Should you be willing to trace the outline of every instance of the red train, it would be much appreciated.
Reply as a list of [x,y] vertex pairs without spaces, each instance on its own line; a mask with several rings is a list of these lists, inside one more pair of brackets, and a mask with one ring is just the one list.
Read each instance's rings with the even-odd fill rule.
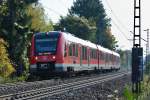
[[72,35],[73,34],[62,32],[53,31],[51,32],[41,33],[37,33],[33,35],[32,40],[30,52],[30,74],[37,75],[49,75],[55,73],[67,73],[76,72],[91,71],[95,70],[100,71],[105,70],[116,70],[120,69],[120,57],[118,53],[114,52],[103,47],[90,42],[79,38]]

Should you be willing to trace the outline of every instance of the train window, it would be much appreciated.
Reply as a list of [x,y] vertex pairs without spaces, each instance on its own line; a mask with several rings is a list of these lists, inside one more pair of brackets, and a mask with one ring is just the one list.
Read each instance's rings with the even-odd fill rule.
[[82,45],[82,59],[84,59],[84,47]]
[[96,59],[96,50],[94,50],[94,59]]
[[95,58],[96,60],[98,57],[98,53],[96,49],[95,51],[95,55],[96,53]]
[[92,50],[92,57],[94,60],[94,50]]
[[96,56],[95,58],[96,54],[94,49],[93,52],[94,55],[93,57],[95,60]]
[[82,47],[82,58],[85,60],[87,60],[87,48],[86,47]]
[[114,55],[112,55],[112,60],[114,63]]
[[83,47],[83,59],[85,59],[85,47]]
[[91,58],[93,58],[93,50],[92,49],[90,50]]
[[67,44],[65,42],[64,51],[64,57],[68,56],[67,55]]
[[105,62],[106,60],[106,54],[104,52],[104,57],[103,55]]
[[105,54],[105,60],[107,63],[107,54]]
[[97,51],[95,49],[95,59],[97,59]]
[[99,61],[101,59],[101,55],[100,57],[101,53],[100,51],[98,55],[99,57]]
[[87,61],[87,48],[85,46],[85,58]]
[[70,44],[69,47],[69,54],[71,57],[73,52],[72,48],[72,44]]
[[110,58],[109,54],[107,54],[107,60],[109,63],[109,58]]
[[73,53],[73,56],[75,56],[75,51],[76,53],[75,48],[75,44],[73,44],[73,51],[72,49]]
[[107,63],[109,60],[109,55],[107,53]]
[[103,59],[103,52],[101,52],[100,56],[102,57],[100,57],[102,61]]
[[77,58],[78,56],[78,45],[76,43],[76,51],[75,49],[76,53],[77,54],[75,54]]
[[83,47],[83,59],[85,59],[85,47]]
[[94,57],[94,50],[92,48],[90,51],[90,55],[93,60]]
[[90,49],[90,58],[92,58],[92,49]]
[[107,61],[109,62],[110,57],[108,53],[107,56]]
[[51,34],[45,35],[47,34],[43,34],[39,35],[35,35],[35,41],[34,39],[35,45],[35,54],[38,55],[41,53],[48,53],[55,54],[57,50],[57,45],[59,34]]
[[103,55],[102,57],[103,53],[101,51],[100,54],[100,60],[103,60]]

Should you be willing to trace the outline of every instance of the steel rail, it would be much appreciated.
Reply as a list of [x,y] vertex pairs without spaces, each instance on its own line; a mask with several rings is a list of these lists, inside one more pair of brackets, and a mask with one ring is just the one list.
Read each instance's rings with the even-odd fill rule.
[[81,81],[73,82],[71,83],[58,85],[50,87],[38,89],[33,90],[29,91],[23,92],[12,94],[1,96],[0,95],[0,100],[17,100],[22,99],[20,100],[33,99],[31,100],[36,99],[38,99],[54,95],[69,91],[73,89],[74,90],[89,86],[100,83],[110,80],[121,77],[127,73],[125,72],[121,72],[123,73],[119,73],[105,76],[92,79],[89,79]]
[[[62,80],[58,80],[54,82],[51,81],[54,79],[40,81],[26,82],[9,83],[4,84],[0,84],[0,96],[2,95],[6,95],[8,94],[21,92],[26,91],[37,89],[46,87],[54,85],[57,85],[61,83],[57,83],[57,81],[61,81],[62,83],[66,83],[66,81],[76,81],[83,80],[91,78],[100,77],[107,75],[110,75],[114,73],[113,71],[112,73],[98,74],[99,75],[94,74],[94,76],[92,73],[92,76],[86,76],[82,77],[84,76],[76,77],[69,78]],[[44,86],[41,86],[42,85]]]

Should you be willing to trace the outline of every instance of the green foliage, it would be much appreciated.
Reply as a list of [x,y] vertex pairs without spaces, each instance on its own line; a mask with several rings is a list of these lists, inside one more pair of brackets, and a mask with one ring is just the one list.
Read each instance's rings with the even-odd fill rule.
[[41,31],[46,31],[53,30],[53,27],[51,21],[45,21],[47,20],[43,9],[41,5],[36,2],[39,0],[2,0],[0,4],[0,16],[1,14],[0,21],[0,37],[1,37],[5,40],[6,40],[9,46],[8,49],[9,57],[13,63],[14,67],[17,69],[22,66],[23,68],[23,70],[27,70],[28,68],[29,63],[27,55],[27,53],[31,39],[32,36],[34,32]]
[[126,86],[123,93],[125,94],[123,94],[125,99],[126,100],[133,100],[133,95],[131,91],[131,89],[130,91],[128,86]]
[[144,75],[144,79],[141,83],[141,93],[137,94],[133,94],[131,88],[133,87],[129,86],[125,86],[127,87],[124,89],[124,99],[127,100],[149,100],[150,90],[150,77],[146,75],[145,77]]
[[96,31],[96,35],[94,41],[95,39],[95,43],[97,43],[107,48],[111,49],[115,49],[116,45],[117,42],[112,34],[111,35],[110,28],[110,19],[108,18],[107,17],[105,10],[101,1],[99,0],[76,0],[73,5],[69,11],[71,15],[79,16],[80,17],[84,17],[89,20],[95,23]]
[[40,31],[45,32],[53,30],[53,26],[51,21],[47,19],[46,21],[46,15],[44,14],[44,10],[41,4],[35,4],[37,5],[33,4],[35,5],[30,5],[28,6],[26,12],[27,10],[27,14],[30,18],[31,16],[31,22],[29,23],[31,30],[38,32]]
[[26,75],[22,75],[18,77],[10,78],[11,77],[3,78],[1,81],[0,79],[0,84],[11,83],[23,82],[27,80],[27,76]]
[[7,49],[6,48],[7,44],[4,40],[0,38],[0,76],[4,78],[5,78],[11,75],[15,70],[10,62],[9,58],[8,57]]
[[148,62],[144,65],[146,66],[145,71],[146,74],[149,75],[150,75],[150,62]]
[[95,33],[95,27],[90,25],[89,23],[90,23],[88,20],[83,17],[69,16],[65,17],[64,18],[62,17],[59,24],[55,26],[55,30],[62,30],[67,29],[65,30],[73,34],[78,37],[82,38],[82,39],[94,41]]
[[6,6],[7,4],[6,5],[7,2],[5,1],[1,1],[0,8],[0,14],[1,16],[6,15],[7,15],[8,7]]
[[80,17],[84,17],[83,16],[88,19],[91,19],[95,21],[98,21],[99,17],[102,16],[106,16],[103,6],[102,2],[98,0],[76,0],[73,5],[69,11],[71,15],[76,15]]
[[101,33],[103,34],[100,34],[105,36],[99,38],[101,42],[99,43],[102,45],[106,47],[107,48],[111,49],[112,50],[116,50],[117,45],[116,47],[117,42],[114,36],[113,34],[112,36],[111,29],[109,28],[107,29],[105,34]]

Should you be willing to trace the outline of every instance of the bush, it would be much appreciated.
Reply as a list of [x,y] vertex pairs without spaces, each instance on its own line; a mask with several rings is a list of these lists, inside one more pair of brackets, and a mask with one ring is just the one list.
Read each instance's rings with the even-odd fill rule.
[[15,70],[10,62],[10,60],[8,56],[7,49],[6,48],[8,45],[4,40],[0,38],[0,76],[4,78],[6,78],[10,76],[14,71],[15,73]]

